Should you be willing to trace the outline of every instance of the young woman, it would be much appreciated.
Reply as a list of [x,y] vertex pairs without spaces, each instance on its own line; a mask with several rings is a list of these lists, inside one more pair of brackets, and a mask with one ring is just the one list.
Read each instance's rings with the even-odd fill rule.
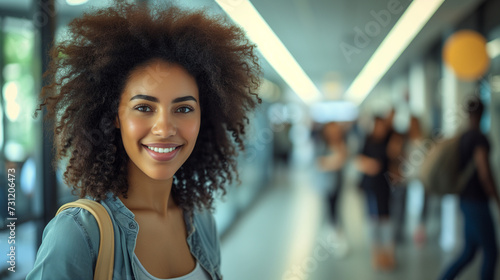
[[[241,30],[218,19],[208,17],[203,12],[185,11],[172,6],[160,10],[132,4],[121,4],[115,7],[94,11],[72,21],[69,26],[70,38],[53,48],[51,65],[47,75],[56,81],[43,89],[41,97],[49,119],[55,122],[55,145],[58,160],[68,159],[64,180],[79,196],[96,199],[107,209],[113,222],[115,241],[114,279],[221,279],[219,243],[211,211],[215,194],[225,193],[225,184],[237,178],[235,156],[238,148],[243,148],[247,112],[255,107],[260,100],[256,94],[260,72],[253,46],[245,38]],[[46,227],[33,269],[26,279],[92,279],[99,248],[99,232],[95,219],[88,211],[71,207],[55,217]]]
[[341,226],[339,208],[339,203],[338,201],[342,191],[343,183],[343,169],[348,157],[348,151],[345,139],[345,131],[341,124],[336,122],[330,122],[325,124],[322,131],[322,135],[325,143],[326,153],[328,154],[319,158],[319,163],[321,170],[332,173],[334,179],[333,186],[330,191],[328,198],[330,213],[330,217],[333,225],[337,230],[341,230]]
[[346,130],[342,124],[337,122],[327,122],[322,129],[322,137],[325,145],[324,150],[324,155],[320,156],[318,161],[320,169],[327,174],[331,185],[328,192],[327,201],[329,212],[329,219],[332,231],[330,233],[335,244],[335,256],[339,258],[345,256],[348,250],[348,245],[346,240],[344,226],[341,219],[340,198],[343,192],[345,165],[349,155],[348,148],[346,142]]
[[375,269],[388,270],[394,269],[395,265],[394,244],[392,236],[392,226],[390,218],[390,197],[391,193],[390,188],[389,181],[386,176],[389,170],[390,159],[388,149],[388,145],[390,138],[390,128],[387,120],[375,116],[373,129],[366,139],[361,152],[357,157],[356,162],[356,167],[363,175],[360,184],[366,195],[367,209],[369,214],[373,251],[372,265]]

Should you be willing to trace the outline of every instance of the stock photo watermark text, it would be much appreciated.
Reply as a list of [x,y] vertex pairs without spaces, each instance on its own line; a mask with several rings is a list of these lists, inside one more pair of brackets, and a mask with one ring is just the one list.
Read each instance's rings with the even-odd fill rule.
[[6,223],[9,230],[9,233],[7,243],[9,246],[7,255],[8,257],[7,263],[9,264],[8,270],[15,273],[16,265],[16,249],[15,245],[16,241],[16,223],[17,219],[16,214],[16,171],[13,167],[7,170],[8,178],[8,190],[8,196],[7,211],[8,215]]

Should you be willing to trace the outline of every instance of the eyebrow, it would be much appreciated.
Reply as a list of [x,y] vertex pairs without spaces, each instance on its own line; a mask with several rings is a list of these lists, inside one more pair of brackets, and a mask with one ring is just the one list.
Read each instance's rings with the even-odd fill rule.
[[[131,101],[137,99],[142,99],[153,102],[159,103],[159,100],[155,97],[147,95],[139,94],[134,96],[129,100]],[[191,100],[197,102],[196,98],[195,98],[192,96],[182,96],[184,97],[179,97],[174,99],[172,102],[173,103],[177,103]]]
[[143,99],[149,101],[158,103],[160,101],[157,98],[152,96],[139,94],[140,95],[136,95],[131,98],[130,101],[137,99]]
[[184,96],[182,97],[175,98],[172,102],[172,103],[176,103],[180,102],[187,101],[191,100],[196,102],[197,103],[196,97],[195,99],[193,96]]

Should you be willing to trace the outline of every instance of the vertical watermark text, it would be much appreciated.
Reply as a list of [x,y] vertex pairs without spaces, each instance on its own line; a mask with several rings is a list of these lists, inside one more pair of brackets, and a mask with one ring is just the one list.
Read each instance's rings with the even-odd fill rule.
[[7,262],[9,265],[8,270],[15,273],[16,265],[16,249],[15,245],[16,241],[16,223],[17,219],[16,214],[16,176],[16,171],[13,167],[7,170],[8,178],[7,176],[8,190],[7,188],[8,196],[7,211],[8,215],[6,223],[9,230],[9,233],[7,242],[10,246],[7,254],[8,258]]

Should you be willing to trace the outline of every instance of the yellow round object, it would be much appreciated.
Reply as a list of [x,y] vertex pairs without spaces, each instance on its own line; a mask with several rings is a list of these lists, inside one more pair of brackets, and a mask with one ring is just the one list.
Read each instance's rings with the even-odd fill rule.
[[485,74],[489,67],[490,61],[486,47],[486,40],[482,35],[475,31],[469,30],[463,30],[455,33],[447,39],[443,49],[443,58],[445,63],[452,68],[457,77],[464,80],[476,80],[481,78]]

